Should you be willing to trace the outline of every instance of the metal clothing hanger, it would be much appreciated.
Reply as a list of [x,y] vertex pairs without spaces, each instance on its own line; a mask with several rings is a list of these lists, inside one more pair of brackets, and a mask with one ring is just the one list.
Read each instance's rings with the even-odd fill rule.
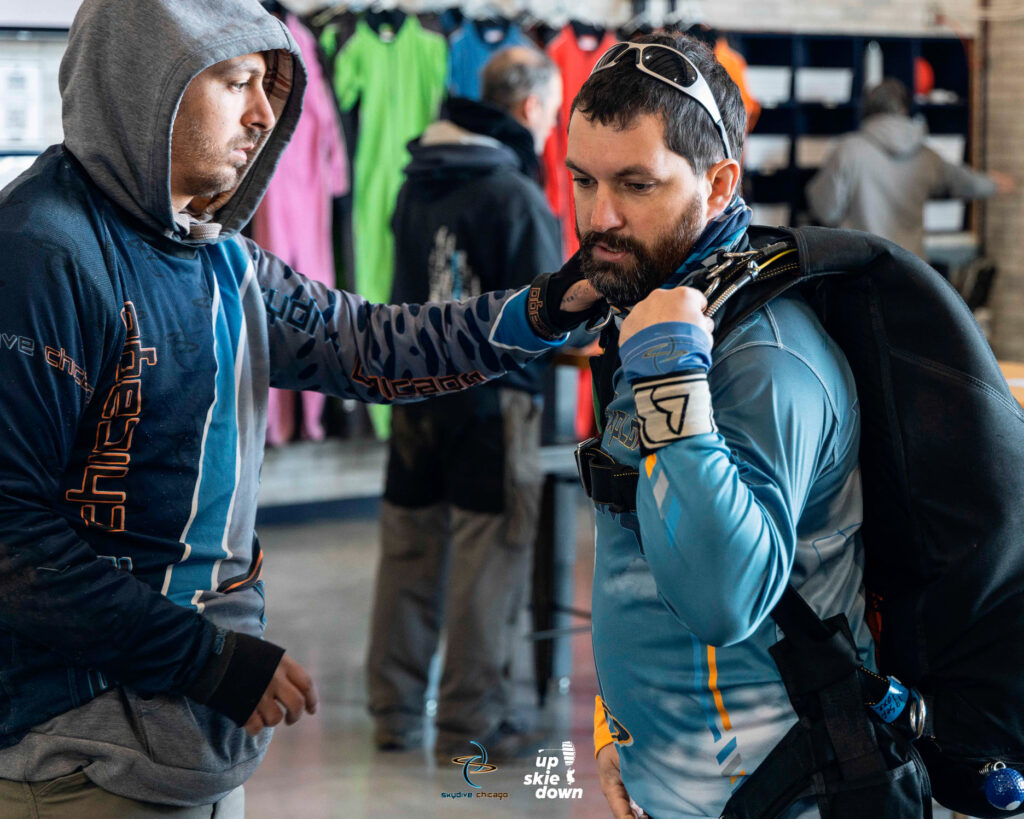
[[407,13],[396,7],[386,7],[385,3],[377,1],[371,4],[365,15],[365,21],[379,37],[390,28],[390,38],[394,38],[402,27],[407,17]]
[[654,28],[648,1],[644,0],[632,0],[632,17],[618,28],[618,32],[621,39],[628,40],[636,36],[649,34],[653,32]]
[[662,28],[684,30],[696,24],[700,24],[704,17],[700,3],[693,0],[685,0],[677,6],[677,0],[669,0],[669,6],[662,22]]
[[607,29],[599,25],[575,18],[568,21],[578,42],[586,37],[594,38],[596,44],[600,44],[605,36]]
[[346,1],[329,6],[315,15],[311,20],[314,27],[320,28],[326,25],[333,18],[349,10],[350,4]]

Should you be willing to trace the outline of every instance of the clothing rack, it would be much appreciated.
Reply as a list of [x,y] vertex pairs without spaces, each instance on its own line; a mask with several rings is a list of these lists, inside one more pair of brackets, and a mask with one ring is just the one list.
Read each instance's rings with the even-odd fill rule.
[[468,0],[461,2],[416,2],[412,0],[377,0],[373,3],[361,0],[330,4],[303,16],[315,28],[322,28],[334,18],[347,12],[358,13],[370,11],[399,10],[409,14],[439,14],[443,12],[458,12],[467,19],[484,20],[491,18],[501,18],[522,26],[542,24],[554,28],[560,28],[572,20],[600,27],[623,26],[631,30],[647,30],[661,26],[666,22],[669,12],[659,15],[653,13],[647,0],[634,0],[629,4],[619,0],[607,0],[600,4],[588,4],[570,3],[565,0],[551,0],[531,2],[522,0],[507,0],[503,2]]

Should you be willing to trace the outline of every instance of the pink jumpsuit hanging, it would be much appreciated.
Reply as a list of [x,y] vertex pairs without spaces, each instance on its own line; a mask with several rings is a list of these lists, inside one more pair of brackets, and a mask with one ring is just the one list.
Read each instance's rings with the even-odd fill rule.
[[[334,104],[317,59],[316,44],[312,34],[291,14],[284,21],[300,48],[309,76],[302,114],[292,140],[281,157],[273,178],[253,219],[253,238],[260,245],[309,278],[335,286],[331,223],[331,199],[348,191],[348,172],[346,152]],[[267,442],[275,446],[287,442],[294,434],[294,404],[296,393],[271,388],[268,407]],[[321,393],[302,393],[302,436],[312,440],[321,440],[324,436],[321,418],[325,398]]]

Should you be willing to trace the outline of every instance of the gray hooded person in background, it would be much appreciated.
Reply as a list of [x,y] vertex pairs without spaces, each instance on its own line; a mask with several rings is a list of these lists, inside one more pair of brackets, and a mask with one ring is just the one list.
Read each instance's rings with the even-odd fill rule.
[[827,226],[866,231],[882,236],[924,258],[924,205],[930,198],[970,199],[985,198],[1012,190],[1013,182],[1009,176],[996,172],[986,174],[948,162],[924,143],[927,132],[924,120],[910,117],[910,92],[900,80],[888,78],[867,93],[863,105],[863,122],[859,131],[844,136],[807,187],[807,200],[814,217]]
[[75,18],[60,73],[65,142],[49,148],[0,194],[0,329],[17,343],[0,345],[0,817],[237,817],[245,810],[242,786],[263,759],[273,725],[294,722],[317,707],[311,675],[279,647],[264,640],[263,557],[254,530],[269,386],[322,392],[373,402],[406,401],[461,389],[502,374],[563,342],[567,331],[590,315],[560,310],[564,302],[586,310],[597,298],[577,270],[546,275],[516,292],[485,294],[458,304],[382,306],[309,280],[237,233],[254,211],[299,118],[306,71],[287,28],[252,0],[85,0]]

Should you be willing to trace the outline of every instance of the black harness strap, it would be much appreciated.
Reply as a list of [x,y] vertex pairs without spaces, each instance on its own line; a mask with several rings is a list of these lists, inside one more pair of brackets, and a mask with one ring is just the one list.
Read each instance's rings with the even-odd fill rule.
[[581,482],[586,493],[596,504],[607,506],[612,512],[635,512],[636,493],[639,475],[637,470],[617,462],[600,447],[600,438],[592,438],[585,441],[577,447],[575,455]]
[[619,333],[614,317],[607,322],[599,337],[603,354],[590,357],[595,415],[599,434],[604,432],[604,411],[614,397],[614,375],[620,366],[619,345]]
[[853,638],[844,614],[821,620],[793,587],[789,585],[771,615],[786,635],[770,649],[799,722],[750,775],[728,801],[723,816],[732,819],[760,819],[777,816],[802,795],[824,798],[840,782],[861,782],[873,776],[883,779],[889,767],[879,749],[872,712],[864,705],[871,700],[864,682],[878,682],[885,689],[888,683],[861,668]]
[[[827,747],[828,737],[823,724],[814,725],[805,720],[800,720],[789,731],[754,772],[746,777],[742,786],[727,803],[721,819],[758,819],[779,814],[801,797],[813,794],[813,786],[808,783],[829,763],[820,749]],[[773,773],[766,775],[759,773],[769,767]]]
[[869,712],[864,706],[864,699],[856,669],[844,680],[820,693],[820,704],[827,730],[843,779],[852,782],[876,773],[885,773],[886,765],[877,746],[877,741],[871,725]]
[[[850,781],[885,769],[885,763],[878,750],[870,713],[864,705],[882,698],[888,687],[888,682],[862,668],[846,616],[838,614],[823,621],[792,586],[787,586],[780,601],[772,611],[772,617],[786,637],[770,649],[795,710],[801,718],[823,720],[843,778]],[[882,690],[866,691],[870,685],[880,686]]]

